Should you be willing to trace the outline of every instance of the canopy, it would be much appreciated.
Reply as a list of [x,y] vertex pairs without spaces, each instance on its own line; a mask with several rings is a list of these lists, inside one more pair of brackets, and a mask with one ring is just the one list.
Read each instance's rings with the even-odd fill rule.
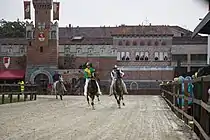
[[0,79],[3,80],[7,80],[20,79],[24,78],[25,72],[25,70],[0,70]]
[[192,37],[195,37],[198,33],[205,34],[210,34],[210,12],[208,12],[208,13],[204,18],[194,30],[193,35],[192,33]]

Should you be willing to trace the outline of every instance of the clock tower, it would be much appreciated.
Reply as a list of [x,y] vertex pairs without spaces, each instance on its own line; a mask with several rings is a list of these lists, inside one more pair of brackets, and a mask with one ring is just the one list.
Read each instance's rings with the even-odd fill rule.
[[57,68],[58,64],[58,47],[59,43],[58,36],[58,25],[57,21],[53,23],[51,19],[51,15],[53,4],[53,0],[32,0],[33,8],[34,6],[35,16],[35,23],[27,23],[26,28],[26,36],[28,40],[27,57],[27,74],[26,79],[34,83],[41,82],[38,80],[45,80],[51,83],[52,83],[52,75]]

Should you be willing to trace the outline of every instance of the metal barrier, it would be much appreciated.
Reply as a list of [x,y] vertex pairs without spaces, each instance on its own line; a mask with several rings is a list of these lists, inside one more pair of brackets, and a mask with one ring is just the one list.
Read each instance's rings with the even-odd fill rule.
[[207,76],[199,77],[192,82],[193,86],[193,88],[191,92],[190,91],[190,86],[189,88],[190,82],[188,81],[184,81],[184,87],[183,85],[176,82],[161,85],[161,92],[163,97],[177,116],[183,120],[189,125],[191,125],[193,129],[198,136],[201,140],[210,140],[210,95],[209,91],[210,87],[210,75]]
[[[35,85],[25,84],[24,86],[24,90],[22,93],[21,88],[19,84],[0,84],[0,90],[1,104],[7,103],[7,100],[5,99],[9,99],[9,102],[12,103],[14,98],[12,97],[16,96],[16,98],[15,98],[17,102],[21,101],[21,94],[24,98],[23,99],[23,101],[26,101],[28,98],[28,94],[29,96],[29,100],[36,100],[36,97],[39,90],[38,90],[39,88]],[[5,95],[8,95],[8,98],[5,97]]]

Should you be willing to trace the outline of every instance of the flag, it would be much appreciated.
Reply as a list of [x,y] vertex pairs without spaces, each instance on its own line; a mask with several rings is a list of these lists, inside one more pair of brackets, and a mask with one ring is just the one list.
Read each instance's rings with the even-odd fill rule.
[[59,20],[59,12],[60,6],[60,2],[53,2],[53,20]]
[[6,68],[8,68],[10,64],[10,57],[4,57],[3,59],[3,63]]
[[31,19],[31,5],[30,1],[24,1],[24,19]]

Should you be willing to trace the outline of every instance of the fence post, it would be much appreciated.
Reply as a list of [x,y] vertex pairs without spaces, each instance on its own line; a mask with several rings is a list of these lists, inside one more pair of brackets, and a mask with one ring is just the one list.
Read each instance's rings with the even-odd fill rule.
[[210,105],[210,87],[208,90],[208,103],[206,104]]
[[173,84],[173,104],[175,107],[176,100],[175,102],[176,89],[176,83],[175,82],[171,83]]

